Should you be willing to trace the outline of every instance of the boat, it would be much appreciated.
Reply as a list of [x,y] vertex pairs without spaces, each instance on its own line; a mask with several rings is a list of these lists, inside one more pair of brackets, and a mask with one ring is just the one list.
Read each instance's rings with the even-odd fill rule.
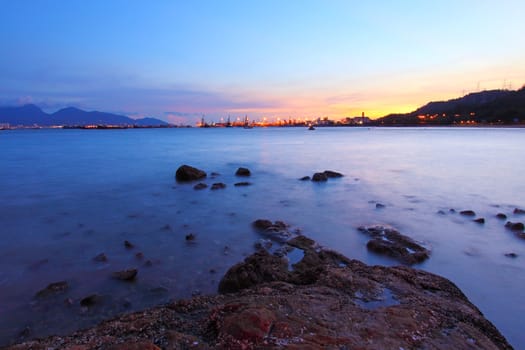
[[315,127],[313,125],[309,125],[308,130],[315,130]]
[[253,125],[250,125],[248,121],[248,117],[246,115],[245,118],[243,128],[246,129],[252,129],[253,127]]

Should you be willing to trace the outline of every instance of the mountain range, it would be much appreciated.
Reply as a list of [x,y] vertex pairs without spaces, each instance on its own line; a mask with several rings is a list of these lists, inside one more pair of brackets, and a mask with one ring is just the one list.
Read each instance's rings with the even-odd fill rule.
[[168,122],[153,118],[149,118],[133,119],[125,116],[109,113],[94,111],[88,112],[77,108],[71,107],[65,108],[50,114],[43,111],[37,106],[32,104],[14,107],[0,107],[0,124],[8,124],[13,127],[16,126],[75,126],[98,125],[135,126],[147,127],[148,126],[167,126]]
[[518,90],[489,90],[469,94],[462,97],[445,101],[431,102],[423,106],[412,112],[404,114],[391,114],[376,120],[372,124],[381,125],[445,125],[471,123],[496,124],[508,124],[525,123],[525,86]]

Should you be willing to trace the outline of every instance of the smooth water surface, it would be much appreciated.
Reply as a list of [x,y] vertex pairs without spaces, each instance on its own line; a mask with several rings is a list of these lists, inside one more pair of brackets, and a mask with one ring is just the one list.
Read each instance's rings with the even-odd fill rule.
[[[525,217],[512,214],[514,207],[525,207],[524,129],[406,128],[319,128],[313,132],[302,128],[232,129],[23,130],[0,131],[0,345],[28,337],[67,332],[115,315],[198,293],[211,294],[216,292],[219,279],[229,267],[254,251],[254,245],[261,237],[250,225],[257,218],[285,221],[325,246],[370,264],[396,265],[395,261],[369,253],[366,248],[367,238],[356,230],[358,226],[378,223],[389,224],[431,248],[431,259],[416,267],[445,276],[455,282],[516,348],[525,348],[525,338],[521,329],[525,305],[522,301],[525,282],[525,240],[502,227],[505,222],[494,217],[499,212],[507,214],[510,221],[525,221]],[[205,180],[207,184],[222,182],[228,186],[221,190],[194,190],[192,185],[175,183],[174,171],[183,163],[220,174]],[[49,283],[66,280],[71,287],[66,294],[43,300],[35,298],[35,293]],[[345,177],[320,183],[298,181],[300,177],[328,169],[344,173]],[[132,267],[139,269],[137,282],[127,283],[110,279],[111,272]],[[235,177],[234,173],[240,165],[252,170],[251,187],[234,187],[234,183],[247,180]],[[456,213],[465,209],[473,210],[487,222],[483,226]],[[82,307],[79,300],[94,293],[99,297],[94,307]],[[108,262],[92,261],[99,253],[105,253]],[[185,236],[192,233],[197,237],[193,242],[186,241]],[[130,250],[123,245],[126,239],[134,245]],[[505,253],[516,253],[518,258],[508,258]],[[384,208],[376,209],[376,203],[385,204]]]

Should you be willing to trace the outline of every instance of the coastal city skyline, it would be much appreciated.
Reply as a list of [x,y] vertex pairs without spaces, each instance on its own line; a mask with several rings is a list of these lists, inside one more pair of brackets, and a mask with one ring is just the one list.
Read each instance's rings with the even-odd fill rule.
[[361,3],[338,1],[240,2],[236,1],[184,3],[157,0],[154,4],[138,1],[87,2],[37,1],[1,2],[0,27],[4,49],[0,61],[0,106],[33,103],[50,113],[69,106],[126,115],[133,118],[154,117],[175,124],[196,124],[204,115],[216,121],[232,116],[248,115],[254,118],[329,118],[335,120],[363,115],[376,119],[390,113],[407,113],[430,101],[451,99],[472,92],[493,89],[518,89],[525,83],[525,49],[519,44],[525,27],[520,17],[525,8],[521,1],[507,1],[503,6],[495,1],[444,1],[432,4],[407,1],[392,3],[380,1]]

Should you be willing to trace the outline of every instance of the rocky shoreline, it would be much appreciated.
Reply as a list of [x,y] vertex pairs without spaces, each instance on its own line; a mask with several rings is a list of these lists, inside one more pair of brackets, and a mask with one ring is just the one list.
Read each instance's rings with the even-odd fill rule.
[[[320,246],[284,222],[259,219],[253,222],[253,228],[260,233],[261,239],[255,243],[256,252],[229,269],[219,282],[218,295],[194,297],[120,316],[91,328],[75,332],[66,336],[53,336],[8,346],[4,349],[77,349],[270,349],[275,348],[310,349],[512,349],[511,345],[453,283],[442,277],[408,267],[430,258],[431,250],[388,225],[363,226],[356,229],[370,238],[366,246],[368,250],[394,259],[405,266],[392,267],[370,266]],[[177,183],[186,183],[196,190],[207,189],[207,172],[184,164],[175,173]],[[34,298],[62,297],[69,288],[68,281],[57,281],[37,292]],[[323,182],[345,175],[334,171],[326,170],[298,179],[302,181]],[[113,279],[134,283],[138,269],[126,269],[110,274]],[[80,307],[88,309],[98,303],[100,295],[92,294],[79,300]],[[506,228],[523,238],[523,223],[506,221]],[[471,210],[463,210],[458,213],[482,225],[486,221]],[[234,176],[249,178],[252,172],[246,168],[238,168]],[[210,190],[226,189],[225,183],[212,183]],[[194,243],[197,235],[190,233],[185,236],[186,243]],[[103,252],[93,258],[96,263],[108,260]],[[125,239],[124,247],[131,250],[135,245]],[[386,205],[374,202],[376,210],[384,210]],[[498,220],[507,220],[507,215],[500,213],[495,216]],[[252,182],[242,181],[233,186],[249,186]],[[517,207],[512,214],[523,215],[525,211]],[[517,257],[516,253],[506,253],[507,257]],[[439,210],[438,215],[448,215],[445,211]],[[448,214],[455,214],[456,210],[450,209]],[[220,174],[212,173],[211,180]],[[142,259],[140,251],[135,257]]]
[[[66,336],[54,336],[10,346],[4,349],[14,350],[63,349],[78,350],[99,349],[365,349],[513,349],[498,331],[452,282],[442,277],[405,266],[392,267],[370,266],[319,246],[316,242],[302,235],[289,232],[286,223],[257,220],[253,225],[268,235],[269,240],[280,243],[277,249],[269,250],[270,245],[258,244],[256,252],[229,269],[220,282],[218,296],[198,296],[114,318],[89,329],[78,331]],[[390,231],[377,232],[377,228],[368,228],[374,240],[394,241],[397,236]],[[400,235],[401,242],[408,238]],[[300,253],[296,262],[291,260]]]

